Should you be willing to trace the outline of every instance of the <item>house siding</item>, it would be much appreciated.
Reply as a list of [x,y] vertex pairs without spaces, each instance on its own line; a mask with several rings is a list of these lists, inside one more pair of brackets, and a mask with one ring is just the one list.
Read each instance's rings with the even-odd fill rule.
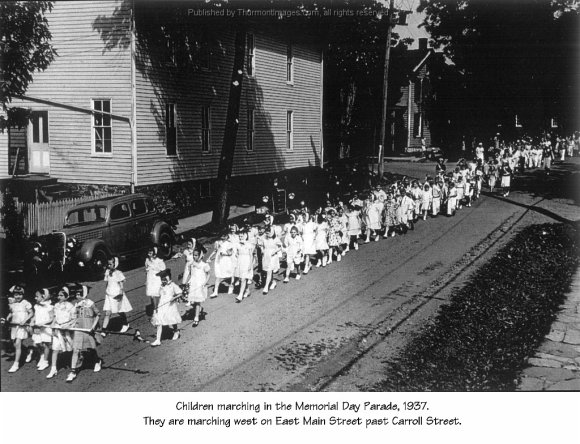
[[[229,31],[221,34],[212,44],[211,69],[183,72],[152,59],[143,52],[137,32],[137,64],[136,68],[138,155],[138,185],[216,178],[225,128],[234,49],[234,32]],[[321,142],[320,119],[321,61],[319,52],[302,46],[294,46],[294,84],[289,86],[286,81],[286,43],[255,31],[255,76],[244,76],[233,170],[234,176],[270,173],[291,168],[319,165]],[[176,103],[177,137],[177,156],[167,156],[165,141],[165,103]],[[211,152],[202,154],[202,108],[205,104],[211,106]],[[255,108],[254,147],[252,152],[247,152],[247,113],[249,108]],[[286,150],[286,113],[289,109],[294,112],[294,150]]]
[[[116,1],[69,2],[57,1],[47,17],[52,35],[52,43],[59,54],[46,70],[36,74],[26,93],[27,98],[41,99],[43,103],[25,99],[12,101],[12,105],[38,110],[48,110],[50,142],[50,175],[64,182],[77,183],[102,183],[126,185],[130,182],[131,164],[131,133],[128,121],[131,115],[131,65],[130,48],[124,45],[114,45],[108,49],[100,33],[99,28],[112,38],[121,38],[127,35],[130,11],[125,2]],[[99,157],[92,155],[91,113],[83,110],[91,110],[91,98],[111,100],[111,112],[123,119],[112,119],[112,157]]]
[[[415,77],[411,79],[411,84],[404,88],[402,96],[397,106],[405,107],[404,118],[406,124],[408,121],[407,132],[410,128],[410,137],[407,144],[406,151],[421,151],[421,136],[417,137],[415,130],[416,123],[415,118],[416,113],[418,113],[420,108],[416,100],[416,94],[417,94],[415,82],[414,80],[423,78],[424,82],[428,82],[426,64],[420,68]],[[431,137],[428,120],[424,111],[423,112],[423,136],[425,139],[427,148],[431,145]],[[409,112],[408,99],[411,103],[411,114],[409,119]],[[422,99],[425,100],[425,95]]]
[[0,132],[0,165],[7,166],[0,168],[0,179],[10,178],[12,172],[9,168],[9,146],[8,148],[9,140],[8,131],[3,131],[5,132]]

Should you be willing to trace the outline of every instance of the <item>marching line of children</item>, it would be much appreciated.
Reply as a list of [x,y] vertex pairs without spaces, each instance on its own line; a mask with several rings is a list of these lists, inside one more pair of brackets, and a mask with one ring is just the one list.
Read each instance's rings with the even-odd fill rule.
[[[51,367],[45,378],[50,379],[58,374],[58,356],[64,352],[72,352],[71,356],[70,371],[66,379],[67,383],[73,381],[84,362],[92,361],[94,373],[101,370],[102,362],[97,352],[97,347],[101,342],[101,337],[97,332],[100,316],[100,312],[93,301],[87,297],[89,292],[87,286],[77,284],[62,287],[58,292],[56,304],[52,304],[50,292],[47,288],[36,289],[34,308],[24,297],[24,285],[14,285],[10,290],[9,303],[10,312],[5,321],[10,324],[10,336],[15,348],[15,360],[8,372],[13,373],[19,370],[21,361],[23,340],[32,336],[33,345],[25,359],[25,363],[31,363],[37,350],[39,358],[37,364],[38,372]],[[49,357],[51,350],[53,354],[49,364]]]
[[[156,339],[150,346],[160,346],[163,327],[168,326],[172,331],[172,341],[180,338],[179,325],[182,321],[178,305],[183,299],[193,312],[193,326],[197,327],[204,314],[202,305],[207,299],[211,268],[208,262],[213,262],[215,281],[211,298],[218,297],[221,283],[227,284],[229,295],[238,290],[234,300],[239,303],[251,295],[250,287],[254,283],[265,295],[276,288],[278,274],[285,259],[284,283],[288,283],[293,273],[297,281],[314,268],[325,267],[340,259],[351,250],[358,250],[361,241],[365,243],[408,233],[418,220],[443,214],[451,216],[465,205],[469,207],[480,195],[484,178],[493,193],[499,180],[504,197],[509,194],[513,172],[523,157],[525,167],[532,156],[526,140],[524,150],[512,146],[504,147],[484,164],[483,148],[478,147],[474,161],[460,160],[450,173],[442,159],[437,163],[435,177],[427,176],[425,180],[399,181],[384,189],[380,185],[361,198],[355,193],[347,203],[327,201],[325,206],[311,212],[307,207],[293,212],[285,225],[276,225],[272,215],[267,215],[263,224],[239,228],[234,224],[217,240],[208,261],[204,262],[205,247],[194,239],[189,240],[181,255],[185,263],[180,286],[172,281],[171,272],[157,255],[157,247],[151,247],[145,260],[146,286],[151,323],[156,327]],[[106,335],[110,317],[115,313],[122,321],[121,334],[130,329],[126,314],[133,310],[124,290],[125,275],[118,269],[118,258],[110,258],[104,279],[107,283],[103,311],[102,329],[99,329],[100,312],[93,301],[87,298],[88,288],[79,284],[62,287],[58,292],[56,304],[52,305],[50,292],[46,289],[36,289],[34,307],[24,299],[24,287],[18,284],[10,289],[9,314],[6,320],[11,324],[10,335],[15,347],[15,360],[8,372],[13,373],[19,369],[22,355],[22,341],[31,336],[34,344],[24,360],[30,363],[36,350],[39,357],[37,367],[40,372],[50,366],[49,379],[57,375],[58,355],[64,352],[72,352],[70,371],[66,382],[74,381],[83,361],[92,360],[94,372],[100,371],[102,362],[97,353],[97,347]],[[547,171],[552,157],[546,145],[542,150]],[[534,159],[529,167],[540,167]]]

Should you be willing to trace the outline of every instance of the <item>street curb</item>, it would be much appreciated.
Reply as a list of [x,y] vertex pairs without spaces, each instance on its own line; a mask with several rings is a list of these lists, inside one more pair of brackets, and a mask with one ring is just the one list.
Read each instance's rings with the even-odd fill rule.
[[521,381],[516,390],[521,391],[580,391],[580,268],[578,268],[573,278],[570,289],[556,319],[552,324],[550,331],[545,337],[543,342],[537,349],[534,356],[527,359],[528,367],[521,372]]

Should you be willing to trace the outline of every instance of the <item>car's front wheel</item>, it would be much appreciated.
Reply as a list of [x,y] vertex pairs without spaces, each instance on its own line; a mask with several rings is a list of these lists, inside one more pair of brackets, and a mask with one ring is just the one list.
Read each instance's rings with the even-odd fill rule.
[[166,230],[163,230],[160,234],[159,238],[158,247],[158,254],[161,258],[166,259],[170,258],[173,249],[174,241],[173,234]]
[[96,279],[101,279],[103,275],[108,259],[108,254],[103,249],[99,248],[94,251],[91,259],[88,265],[88,270],[91,276]]

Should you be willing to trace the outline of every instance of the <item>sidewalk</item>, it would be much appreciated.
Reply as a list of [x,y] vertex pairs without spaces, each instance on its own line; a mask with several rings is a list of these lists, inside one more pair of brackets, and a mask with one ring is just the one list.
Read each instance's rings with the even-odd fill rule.
[[[212,237],[207,225],[211,222],[212,216],[212,210],[195,215],[186,217],[179,219],[179,223],[175,231],[175,233],[179,239],[185,239],[189,237],[194,237],[206,240]],[[253,213],[255,210],[255,206],[251,205],[232,205],[230,208],[230,214],[228,220],[228,222],[247,214]]]
[[578,269],[573,279],[570,291],[555,321],[552,325],[551,330],[537,350],[534,357],[528,359],[528,366],[522,373],[521,383],[517,389],[519,391],[580,391],[580,269]]
[[[212,210],[195,215],[186,217],[179,219],[179,224],[176,230],[176,234],[179,235],[201,227],[210,223],[212,218]],[[232,205],[230,208],[229,220],[255,211],[255,206],[251,205],[238,206]]]

